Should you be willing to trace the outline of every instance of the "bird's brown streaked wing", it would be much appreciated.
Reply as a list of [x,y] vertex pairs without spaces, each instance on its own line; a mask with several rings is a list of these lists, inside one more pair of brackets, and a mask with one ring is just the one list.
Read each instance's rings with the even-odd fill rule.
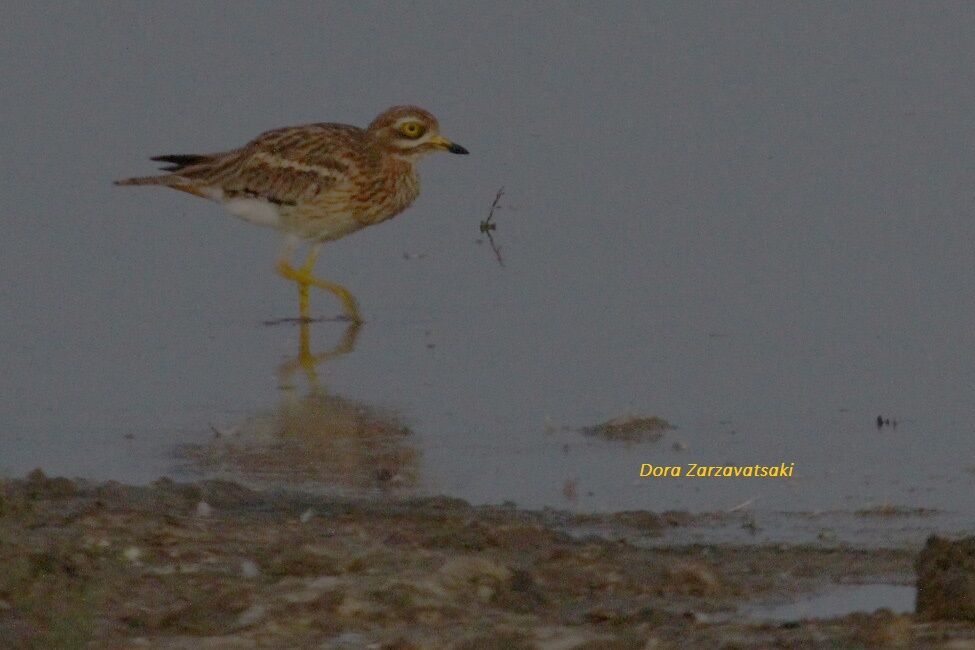
[[326,124],[278,129],[263,134],[247,145],[198,167],[186,170],[186,176],[202,184],[220,187],[226,193],[259,196],[279,204],[294,204],[300,201],[313,200],[348,178],[349,166],[357,161],[349,153],[361,148],[362,131],[353,127]]

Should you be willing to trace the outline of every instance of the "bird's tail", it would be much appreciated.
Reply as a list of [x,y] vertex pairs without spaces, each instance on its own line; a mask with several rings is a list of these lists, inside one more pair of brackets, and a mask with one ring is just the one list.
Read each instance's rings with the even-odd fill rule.
[[115,185],[124,186],[149,185],[160,185],[165,186],[172,185],[176,179],[171,173],[166,175],[135,177],[113,181]]
[[180,176],[176,173],[186,168],[206,163],[211,160],[212,156],[192,154],[176,154],[155,156],[149,159],[158,162],[170,163],[160,168],[169,173],[161,175],[129,178],[115,181],[115,185],[152,185],[173,186],[186,181],[181,181]]

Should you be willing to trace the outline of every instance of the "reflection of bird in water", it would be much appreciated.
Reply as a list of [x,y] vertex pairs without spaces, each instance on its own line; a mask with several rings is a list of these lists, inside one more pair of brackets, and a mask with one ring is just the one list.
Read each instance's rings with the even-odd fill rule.
[[[418,479],[419,452],[406,442],[412,432],[392,417],[361,403],[328,393],[319,383],[316,366],[353,351],[360,324],[350,323],[340,342],[330,350],[316,354],[310,351],[308,322],[301,322],[300,326],[299,355],[278,367],[278,378],[283,397],[275,412],[251,418],[229,431],[222,431],[208,444],[182,447],[180,455],[201,471],[264,485],[343,488],[352,490],[375,489],[400,489],[415,486]],[[300,373],[305,375],[309,391],[302,396],[295,377]]]
[[[424,154],[440,150],[466,155],[467,150],[440,135],[438,121],[428,112],[416,106],[397,106],[384,111],[365,129],[342,124],[322,123],[282,128],[266,132],[244,146],[225,153],[157,156],[153,160],[169,163],[164,175],[117,180],[119,185],[160,185],[220,202],[229,212],[247,221],[278,229],[286,236],[277,263],[278,273],[298,284],[300,316],[308,319],[308,286],[313,286],[332,292],[341,300],[346,317],[355,322],[362,321],[353,295],[344,287],[311,275],[320,245],[390,218],[405,210],[419,195],[419,180],[412,164]],[[303,240],[311,245],[303,266],[296,269],[290,263],[295,249]]]

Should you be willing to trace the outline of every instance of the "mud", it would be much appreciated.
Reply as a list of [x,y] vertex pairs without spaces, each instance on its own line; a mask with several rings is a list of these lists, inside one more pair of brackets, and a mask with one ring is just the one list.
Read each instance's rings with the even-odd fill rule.
[[25,479],[3,482],[0,501],[0,648],[251,648],[465,648],[620,649],[677,648],[975,647],[975,625],[930,621],[882,610],[830,619],[765,622],[747,619],[748,606],[788,601],[836,583],[913,584],[916,550],[793,547],[785,545],[726,546],[701,544],[650,547],[620,534],[614,540],[579,532],[592,526],[632,532],[632,539],[695,523],[695,516],[642,513],[580,517],[553,511],[531,512],[509,507],[477,507],[446,498],[359,501],[299,494],[256,492],[226,481],[180,484],[163,479],[147,487],[76,482],[33,473]]

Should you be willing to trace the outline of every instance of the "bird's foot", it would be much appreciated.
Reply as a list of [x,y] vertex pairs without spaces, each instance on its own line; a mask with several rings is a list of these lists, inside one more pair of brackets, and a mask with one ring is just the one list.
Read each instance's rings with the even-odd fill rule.
[[362,323],[363,320],[359,312],[356,300],[349,290],[341,285],[313,276],[307,268],[296,269],[284,260],[277,264],[277,270],[280,275],[297,283],[299,288],[299,307],[301,318],[309,318],[308,287],[312,286],[332,292],[342,303],[345,316],[353,323]]

